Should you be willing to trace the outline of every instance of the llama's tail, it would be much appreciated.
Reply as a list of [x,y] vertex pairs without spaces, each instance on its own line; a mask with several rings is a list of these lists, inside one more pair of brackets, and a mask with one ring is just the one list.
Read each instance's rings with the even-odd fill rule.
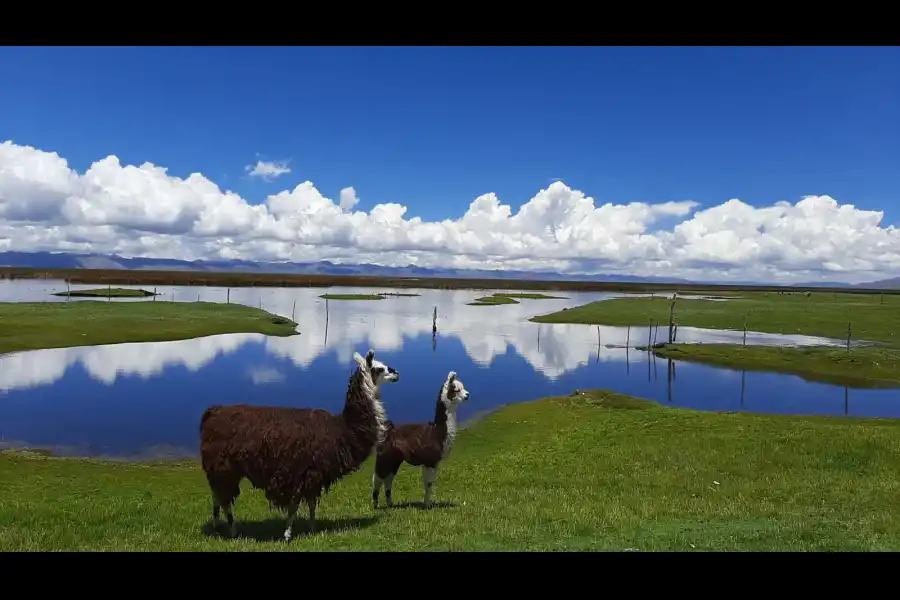
[[222,407],[218,405],[214,405],[207,408],[202,415],[200,421],[200,430],[202,431],[204,425],[206,421],[216,413]]

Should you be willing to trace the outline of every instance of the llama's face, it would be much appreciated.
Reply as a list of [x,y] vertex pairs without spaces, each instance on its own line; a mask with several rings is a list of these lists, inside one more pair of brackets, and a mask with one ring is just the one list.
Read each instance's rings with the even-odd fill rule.
[[462,402],[467,401],[469,397],[469,393],[466,389],[462,381],[458,379],[456,373],[452,371],[449,374],[444,386],[444,391],[442,399],[449,410],[450,409],[455,410]]
[[374,358],[374,351],[370,350],[366,356],[366,363],[376,387],[380,387],[384,383],[393,383],[399,381],[399,373],[393,368],[386,365],[380,361]]

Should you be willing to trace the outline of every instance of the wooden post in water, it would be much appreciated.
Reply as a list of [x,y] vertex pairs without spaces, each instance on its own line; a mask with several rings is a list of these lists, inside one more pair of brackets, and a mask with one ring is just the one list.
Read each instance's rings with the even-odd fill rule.
[[437,330],[437,309],[436,304],[433,309],[433,320],[432,329],[433,335],[436,334]]
[[598,357],[599,355],[599,351],[601,343],[601,341],[600,328],[598,324],[597,328],[598,346]]
[[199,304],[200,300],[200,294],[198,291],[197,301]]
[[745,348],[746,344],[747,330],[747,326],[746,317],[745,317],[743,333],[743,340],[742,344]]
[[291,315],[291,320],[295,322],[295,315],[296,299],[293,300]]
[[672,299],[670,306],[669,318],[668,327],[668,343],[672,343],[674,338],[673,337],[674,310],[675,306],[675,298],[674,293]]
[[653,328],[653,321],[651,318],[648,333],[648,353],[652,347],[651,336],[652,336]]
[[629,324],[627,328],[626,341],[626,345],[625,343],[626,349],[629,347],[630,339],[630,326]]
[[741,386],[740,400],[740,404],[743,408],[744,403],[745,389],[745,375],[746,371],[742,369]]
[[111,292],[111,284],[108,284],[108,301],[111,302],[111,297],[112,299]]
[[667,398],[668,402],[672,403],[672,392],[673,374],[674,376],[673,369],[674,365],[672,359],[667,359]]
[[538,352],[540,349],[540,339],[541,327],[539,323],[539,325],[537,335],[537,346]]
[[68,302],[70,298],[70,287],[69,282],[70,281],[66,280],[67,292],[67,298],[66,302]]
[[230,288],[227,288],[226,297],[226,303],[229,304],[230,304]]
[[157,287],[154,287],[154,291],[153,300],[155,302],[157,295]]
[[672,338],[672,343],[675,343],[677,338],[677,332],[678,326],[676,323],[674,326]]
[[849,354],[850,350],[852,333],[852,322],[848,320],[847,340],[846,345],[847,351]]

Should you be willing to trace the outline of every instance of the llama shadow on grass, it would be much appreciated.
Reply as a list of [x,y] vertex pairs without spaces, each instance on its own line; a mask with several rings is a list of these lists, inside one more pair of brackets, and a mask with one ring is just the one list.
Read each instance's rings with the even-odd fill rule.
[[458,505],[452,502],[447,502],[433,501],[430,508],[425,508],[423,501],[407,501],[403,502],[395,502],[391,508],[382,503],[379,504],[378,509],[381,510],[403,509],[416,508],[422,510],[431,510],[443,508],[454,508]]
[[[300,517],[295,520],[292,529],[293,539],[319,533],[333,533],[350,530],[368,528],[377,522],[377,517],[358,517],[356,518],[324,519],[317,519],[315,531],[310,531],[309,523]],[[274,517],[259,521],[243,521],[237,520],[237,531],[234,539],[252,539],[259,542],[282,541],[286,525],[286,519]],[[203,524],[201,529],[203,534],[209,537],[217,537],[230,538],[228,525],[223,520],[216,528],[209,520]]]

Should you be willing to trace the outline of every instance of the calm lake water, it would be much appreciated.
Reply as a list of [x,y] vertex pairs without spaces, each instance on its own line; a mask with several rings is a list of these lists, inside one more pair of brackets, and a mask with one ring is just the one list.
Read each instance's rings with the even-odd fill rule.
[[[301,335],[284,338],[239,333],[181,341],[56,349],[17,353],[0,357],[0,445],[50,448],[64,455],[126,457],[196,456],[199,416],[210,403],[241,403],[321,407],[335,412],[341,409],[354,353],[374,348],[379,359],[401,371],[401,382],[383,388],[388,416],[399,423],[430,419],[439,388],[449,370],[456,370],[471,393],[470,401],[460,409],[460,419],[469,421],[502,405],[589,388],[605,388],[657,401],[668,406],[723,411],[862,416],[900,417],[900,390],[862,390],[807,382],[794,376],[728,370],[675,361],[671,378],[669,361],[632,349],[647,342],[648,327],[599,327],[587,325],[538,325],[527,321],[529,317],[614,296],[602,293],[565,293],[564,300],[522,300],[521,304],[490,307],[466,306],[468,301],[491,292],[414,290],[418,297],[392,297],[379,301],[330,301],[326,328],[325,302],[319,294],[391,291],[353,288],[233,288],[229,299],[290,317],[293,310]],[[0,281],[0,301],[66,301],[49,294],[66,288],[62,281]],[[159,287],[165,300],[224,302],[229,293],[223,288]],[[743,332],[706,331],[682,327],[677,334],[680,342],[739,342]],[[800,344],[840,343],[807,337],[749,333],[748,344]],[[438,335],[432,338],[432,310],[438,309]]]

